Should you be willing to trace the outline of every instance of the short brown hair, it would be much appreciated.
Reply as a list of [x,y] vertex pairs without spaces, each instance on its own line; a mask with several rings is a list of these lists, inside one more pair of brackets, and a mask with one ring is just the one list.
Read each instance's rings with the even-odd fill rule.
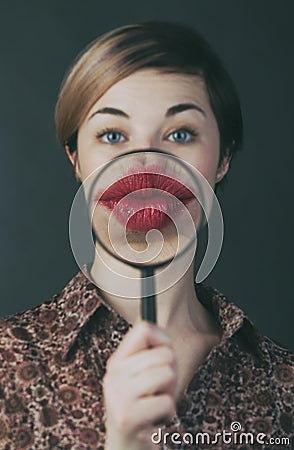
[[122,79],[141,69],[152,68],[165,73],[179,73],[197,75],[204,80],[208,94],[211,107],[217,121],[220,135],[220,161],[226,156],[232,157],[242,144],[242,117],[239,99],[233,82],[219,58],[200,34],[186,26],[178,24],[162,22],[147,22],[139,24],[123,26],[103,35],[91,43],[77,58],[62,84],[56,108],[56,123],[57,137],[62,145],[68,144],[71,151],[75,151],[78,130],[92,106],[110,87]]

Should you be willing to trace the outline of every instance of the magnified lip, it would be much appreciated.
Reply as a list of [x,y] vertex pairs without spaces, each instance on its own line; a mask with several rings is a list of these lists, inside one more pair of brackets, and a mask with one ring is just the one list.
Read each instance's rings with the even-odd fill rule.
[[[190,190],[183,184],[177,180],[161,173],[155,173],[154,172],[138,172],[127,175],[116,181],[105,190],[102,195],[96,197],[95,202],[106,207],[111,211],[115,208],[115,215],[121,224],[126,224],[127,230],[146,232],[151,229],[162,229],[171,223],[171,220],[167,213],[174,215],[180,213],[188,202],[195,198]],[[131,193],[136,193],[122,201],[124,197]],[[163,195],[166,192],[177,198],[174,199],[170,196]]]

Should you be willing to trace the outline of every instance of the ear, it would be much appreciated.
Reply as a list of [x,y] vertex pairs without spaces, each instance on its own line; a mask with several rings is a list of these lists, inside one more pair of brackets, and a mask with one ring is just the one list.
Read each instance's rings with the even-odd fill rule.
[[224,156],[217,170],[216,177],[216,183],[219,183],[224,177],[227,173],[229,169],[231,158],[230,156]]
[[77,181],[81,181],[80,169],[79,164],[77,150],[76,150],[73,152],[72,153],[68,145],[66,143],[65,148],[65,150],[68,157],[73,167],[75,175],[75,177]]

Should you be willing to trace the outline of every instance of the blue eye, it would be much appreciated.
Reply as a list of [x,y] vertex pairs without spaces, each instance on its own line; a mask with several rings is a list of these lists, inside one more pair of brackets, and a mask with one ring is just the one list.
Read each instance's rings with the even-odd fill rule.
[[193,130],[191,130],[184,128],[182,129],[180,129],[176,130],[169,135],[168,138],[172,138],[172,142],[179,143],[184,143],[191,142],[196,135],[197,137],[197,133]]
[[108,130],[104,130],[100,133],[97,135],[98,139],[105,143],[110,144],[115,144],[123,142],[125,139],[123,135],[120,131],[114,129],[110,129]]

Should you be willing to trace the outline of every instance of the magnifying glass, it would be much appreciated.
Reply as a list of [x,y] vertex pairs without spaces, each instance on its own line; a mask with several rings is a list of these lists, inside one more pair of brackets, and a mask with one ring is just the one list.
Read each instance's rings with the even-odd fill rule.
[[[191,265],[194,259],[197,243],[197,230],[205,220],[208,224],[211,213],[214,209],[214,192],[204,177],[193,167],[180,159],[157,149],[148,149],[129,152],[115,158],[93,172],[81,185],[90,219],[90,226],[84,234],[80,226],[82,194],[78,192],[73,203],[70,216],[70,235],[73,252],[78,264],[83,267],[81,255],[84,251],[83,236],[91,234],[91,243],[95,250],[100,247],[117,261],[140,270],[141,283],[141,317],[146,320],[156,323],[156,295],[172,286],[181,278]],[[107,288],[109,293],[129,298],[138,298],[138,295],[132,295],[132,279],[126,280],[122,274],[116,272],[103,261],[112,281]],[[222,235],[220,239],[216,239],[212,251],[207,248],[211,260],[218,256],[222,240]],[[222,226],[222,221],[217,220],[216,227]],[[219,209],[217,217],[222,217]],[[94,280],[98,286],[100,280]]]

